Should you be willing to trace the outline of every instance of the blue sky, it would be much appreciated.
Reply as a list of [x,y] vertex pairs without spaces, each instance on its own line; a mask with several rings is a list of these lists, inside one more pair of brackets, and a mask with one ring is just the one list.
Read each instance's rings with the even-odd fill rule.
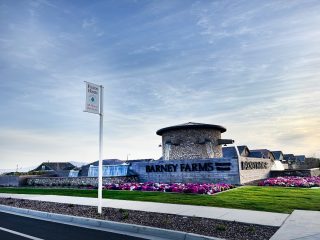
[[251,149],[265,148],[296,154],[320,153],[320,7],[319,0],[283,1],[190,1],[186,0],[146,1],[120,1],[40,0],[24,1],[0,0],[0,94],[2,101],[0,108],[0,168],[26,167],[39,164],[44,161],[74,161],[91,162],[98,159],[99,116],[92,114],[84,113],[85,81],[105,85],[104,158],[126,159],[127,155],[132,159],[161,157],[161,150],[158,146],[162,138],[154,133],[160,128],[187,122],[202,122],[225,126],[228,130],[221,137],[234,139],[239,145],[246,145]]

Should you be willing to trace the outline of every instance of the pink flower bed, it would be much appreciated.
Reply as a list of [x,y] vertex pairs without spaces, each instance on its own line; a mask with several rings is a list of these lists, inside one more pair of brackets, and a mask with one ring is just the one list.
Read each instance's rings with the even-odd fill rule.
[[104,189],[117,190],[140,191],[148,191],[169,192],[184,193],[203,194],[212,195],[212,194],[231,189],[236,187],[236,186],[228,184],[188,184],[178,183],[174,184],[170,183],[171,184],[161,183],[125,183],[121,184],[116,184],[104,185]]
[[291,177],[285,176],[287,177],[283,177],[271,178],[269,179],[259,183],[259,186],[275,186],[294,187],[302,187],[306,188],[313,187],[320,187],[320,177],[299,177],[295,176]]

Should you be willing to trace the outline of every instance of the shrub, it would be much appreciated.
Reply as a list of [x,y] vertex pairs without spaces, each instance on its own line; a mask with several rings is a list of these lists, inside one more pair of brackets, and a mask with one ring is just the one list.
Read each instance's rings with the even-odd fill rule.
[[52,183],[51,186],[54,186],[52,187],[56,186],[56,183]]
[[122,212],[127,212],[127,210],[125,209],[120,208],[119,211],[119,212],[124,213]]
[[220,223],[216,225],[215,228],[216,230],[221,231],[226,231],[227,229],[227,227],[221,223]]
[[69,187],[72,185],[69,181],[66,185]]
[[249,226],[247,230],[250,231],[255,231],[255,228],[253,226]]
[[68,207],[74,207],[74,204],[69,204]]
[[167,224],[168,222],[169,221],[165,220],[161,223],[163,224]]
[[126,213],[123,218],[124,219],[128,219],[129,218],[129,214],[127,213]]

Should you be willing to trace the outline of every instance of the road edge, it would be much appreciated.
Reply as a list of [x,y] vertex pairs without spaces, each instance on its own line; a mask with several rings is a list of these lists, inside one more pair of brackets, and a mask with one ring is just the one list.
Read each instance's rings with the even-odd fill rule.
[[48,221],[58,221],[64,223],[73,223],[77,225],[88,227],[100,228],[104,230],[114,230],[131,233],[141,234],[147,236],[152,236],[161,237],[169,239],[186,240],[223,240],[220,238],[210,237],[191,233],[183,232],[151,227],[131,224],[102,220],[73,216],[38,211],[21,208],[12,207],[0,204],[0,211],[11,213],[17,213],[22,216],[39,218],[44,219]]

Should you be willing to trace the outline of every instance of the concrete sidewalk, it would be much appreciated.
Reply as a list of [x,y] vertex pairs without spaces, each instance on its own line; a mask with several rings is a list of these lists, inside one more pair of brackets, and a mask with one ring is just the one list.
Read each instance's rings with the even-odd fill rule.
[[[109,199],[102,199],[102,207],[121,208],[129,210],[137,210],[142,211],[163,213],[187,216],[192,216],[208,218],[231,221],[236,221],[244,223],[265,225],[272,226],[281,226],[289,216],[289,214],[265,212],[257,211],[210,207],[186,205],[158,203],[137,201],[133,201]],[[45,195],[10,194],[0,193],[0,197],[8,198],[6,197],[34,200],[39,200],[43,201],[73,204],[95,206],[97,206],[98,201],[96,198],[74,197],[67,196]]]
[[320,212],[318,211],[295,210],[288,218],[277,232],[273,236],[270,240],[293,240],[291,239],[300,240],[320,240]]

